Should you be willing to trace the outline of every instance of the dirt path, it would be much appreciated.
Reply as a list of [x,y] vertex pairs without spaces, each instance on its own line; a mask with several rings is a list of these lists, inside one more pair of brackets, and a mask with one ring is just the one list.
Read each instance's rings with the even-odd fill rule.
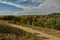
[[7,24],[10,26],[18,28],[23,30],[27,32],[29,32],[36,35],[37,36],[45,38],[48,40],[60,40],[60,38],[53,36],[49,35],[37,30],[32,29],[32,28],[21,26],[16,25],[12,24]]

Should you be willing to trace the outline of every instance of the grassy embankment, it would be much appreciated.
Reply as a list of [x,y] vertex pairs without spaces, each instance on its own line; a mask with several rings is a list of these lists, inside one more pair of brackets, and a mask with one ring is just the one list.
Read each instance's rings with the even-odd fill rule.
[[45,40],[45,38],[35,36],[35,35],[24,31],[17,28],[12,27],[3,25],[0,24],[0,40]]

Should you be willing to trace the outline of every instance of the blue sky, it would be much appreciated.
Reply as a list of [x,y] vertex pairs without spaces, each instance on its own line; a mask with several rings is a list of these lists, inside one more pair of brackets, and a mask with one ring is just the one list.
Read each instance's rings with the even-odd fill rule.
[[46,14],[56,12],[60,12],[60,0],[0,0],[0,15],[35,15]]

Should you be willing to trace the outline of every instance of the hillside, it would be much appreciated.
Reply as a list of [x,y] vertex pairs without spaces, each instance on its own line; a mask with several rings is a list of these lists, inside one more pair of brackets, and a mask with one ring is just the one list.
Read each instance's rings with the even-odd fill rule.
[[[40,31],[47,34],[58,37],[60,38],[60,13],[51,13],[53,14],[43,15],[27,15],[15,16],[11,15],[5,16],[0,16],[0,23],[7,23],[5,24],[9,23],[16,24],[21,26],[21,25],[25,27],[29,27]],[[17,33],[16,31],[15,33]],[[9,29],[10,29],[10,28],[9,27]],[[18,32],[19,34],[19,31]],[[28,32],[27,31],[27,33],[28,33]],[[29,35],[29,37],[30,37],[30,36]],[[43,39],[44,39],[44,38],[43,37]]]
[[35,36],[35,35],[24,31],[17,28],[12,27],[3,25],[0,24],[0,40],[45,40],[45,38],[43,38],[41,37],[42,38]]

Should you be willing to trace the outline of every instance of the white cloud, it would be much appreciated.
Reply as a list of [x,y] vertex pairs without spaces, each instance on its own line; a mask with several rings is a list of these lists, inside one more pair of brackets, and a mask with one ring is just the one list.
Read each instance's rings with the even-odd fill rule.
[[16,11],[15,13],[14,11],[12,15],[31,15],[35,14],[36,15],[35,13],[30,13],[33,11],[26,12],[28,11]]
[[25,9],[23,10],[28,11],[32,9],[33,8],[29,7],[17,4],[11,3],[12,2],[1,1],[0,3],[7,4],[15,7]]
[[[17,13],[25,13],[33,11],[32,10],[32,8],[31,7],[27,7],[22,5],[16,4],[9,2],[5,1],[1,1],[0,3],[7,4],[15,7],[24,9],[24,11],[16,12],[12,12],[16,14]],[[8,12],[9,14],[9,11],[4,11],[2,12],[7,13]]]
[[0,11],[0,13],[10,13],[12,11],[7,10],[4,10]]
[[[11,5],[18,8],[21,8],[24,9],[24,11],[16,11],[16,12],[13,12],[15,15],[23,15],[24,14],[25,15],[25,14],[28,15],[29,14],[29,15],[35,14],[36,15],[36,14],[40,14],[42,13],[45,14],[45,13],[48,13],[51,12],[52,13],[52,12],[59,12],[60,4],[57,3],[56,1],[58,1],[58,0],[47,0],[42,3],[41,3],[41,5],[37,7],[33,7],[32,9],[31,7],[26,7],[26,6],[18,5],[18,4],[15,4],[10,2],[0,2],[5,4]],[[31,1],[34,3],[36,2],[38,3],[41,2],[41,0],[37,0],[37,1],[34,0]],[[23,0],[24,1],[24,0]],[[37,2],[38,1],[38,2]]]
[[42,2],[42,0],[31,0],[32,3],[38,3]]
[[[31,0],[32,3],[38,3],[42,2],[42,0]],[[30,0],[17,0],[21,2],[29,1]]]
[[3,0],[0,0],[1,1]]
[[19,0],[17,1],[24,2],[29,0]]
[[0,11],[0,14],[4,12]]
[[56,12],[60,12],[60,2],[57,2],[60,0],[47,0],[38,7],[34,9],[35,11],[33,12],[42,13],[44,14],[45,13],[51,13]]

